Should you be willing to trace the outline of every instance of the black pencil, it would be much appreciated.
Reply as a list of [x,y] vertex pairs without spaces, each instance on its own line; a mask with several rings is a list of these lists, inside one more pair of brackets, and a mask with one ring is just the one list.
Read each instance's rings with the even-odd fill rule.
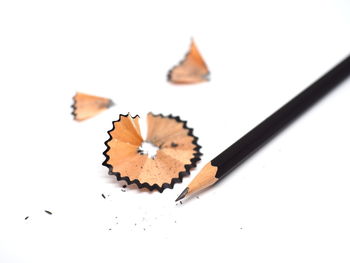
[[252,154],[267,142],[275,135],[299,116],[346,78],[350,73],[350,55],[328,72],[300,93],[291,100],[254,128],[207,164],[203,168],[200,172],[178,197],[175,201],[179,201],[188,195],[206,188],[216,183],[229,173]]

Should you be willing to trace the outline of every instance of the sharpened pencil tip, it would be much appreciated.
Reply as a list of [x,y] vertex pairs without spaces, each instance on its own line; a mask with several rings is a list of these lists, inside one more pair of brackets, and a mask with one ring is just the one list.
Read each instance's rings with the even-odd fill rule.
[[175,201],[176,202],[182,199],[186,196],[189,191],[189,187],[186,187],[183,192],[179,195]]

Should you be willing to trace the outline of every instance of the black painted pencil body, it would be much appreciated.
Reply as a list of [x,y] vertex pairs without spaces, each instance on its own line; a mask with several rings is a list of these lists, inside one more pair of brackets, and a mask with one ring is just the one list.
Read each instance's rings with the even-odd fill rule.
[[211,185],[226,175],[267,142],[275,135],[299,116],[330,91],[334,88],[348,76],[350,75],[350,55],[332,69],[295,97],[258,125],[207,164],[203,169],[179,197],[178,201],[188,194],[202,189]]
[[334,88],[350,74],[350,56],[343,61],[315,82],[258,125],[240,139],[211,161],[212,165],[217,166],[218,170],[216,177],[219,178],[223,177],[243,161],[247,157],[265,143],[272,137],[304,112],[316,102]]

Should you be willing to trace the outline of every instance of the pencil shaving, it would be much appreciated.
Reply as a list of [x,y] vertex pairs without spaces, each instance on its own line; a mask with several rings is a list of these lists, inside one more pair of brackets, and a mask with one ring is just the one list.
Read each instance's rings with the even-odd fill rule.
[[168,81],[174,84],[191,84],[203,82],[209,80],[209,75],[210,73],[207,66],[198,49],[194,41],[192,40],[189,50],[184,59],[176,66],[171,69],[168,74]]
[[73,110],[72,115],[74,116],[74,120],[78,121],[82,121],[87,119],[93,117],[98,114],[114,105],[113,101],[110,99],[86,94],[77,92],[75,96],[73,98],[74,102],[72,106]]
[[[110,175],[115,175],[118,180],[124,180],[129,184],[135,184],[140,188],[146,188],[151,191],[156,189],[160,192],[167,188],[173,188],[174,184],[181,182],[183,177],[189,174],[191,169],[195,167],[200,158],[200,147],[197,142],[198,138],[193,135],[193,129],[188,128],[185,121],[182,121],[179,117],[158,115],[150,113],[147,116],[148,128],[147,137],[145,141],[141,135],[139,123],[139,116],[124,115],[120,115],[119,120],[113,122],[113,128],[107,133],[111,136],[105,143],[107,149],[104,153],[106,159],[103,163],[104,166],[108,167]],[[158,149],[155,155],[151,157],[143,151],[142,146],[145,143],[149,143]]]

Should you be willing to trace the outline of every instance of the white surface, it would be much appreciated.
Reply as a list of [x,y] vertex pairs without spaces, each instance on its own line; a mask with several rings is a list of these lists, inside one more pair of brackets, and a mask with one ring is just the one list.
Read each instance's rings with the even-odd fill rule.
[[[0,262],[208,262],[349,262],[350,228],[349,202],[350,198],[349,137],[350,81],[346,82],[246,162],[222,183],[182,205],[175,205],[174,199],[197,173],[198,169],[180,184],[162,194],[143,192],[133,189],[122,192],[121,185],[107,175],[107,169],[101,165],[108,131],[120,113],[140,114],[143,118],[147,112],[180,115],[194,129],[204,154],[198,168],[202,166],[347,55],[350,50],[350,1],[294,1],[288,4],[281,1],[82,1],[0,1],[0,85],[1,89],[0,184]],[[167,71],[182,58],[190,43],[190,37],[194,37],[212,73],[210,83],[190,86],[173,86],[165,81]],[[70,107],[75,90],[113,98],[117,106],[86,122],[77,123],[72,120]],[[54,215],[45,214],[44,210],[51,210]]]

